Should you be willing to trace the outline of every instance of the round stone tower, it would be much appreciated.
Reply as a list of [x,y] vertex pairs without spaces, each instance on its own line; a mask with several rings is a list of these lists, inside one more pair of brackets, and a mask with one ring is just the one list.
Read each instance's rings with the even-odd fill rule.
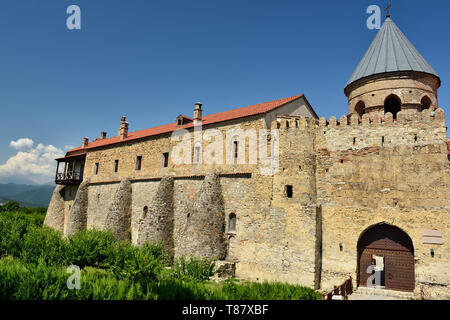
[[407,115],[427,109],[434,112],[438,107],[437,91],[442,83],[438,75],[400,30],[388,15],[382,27],[350,79],[345,89],[345,93],[348,98],[349,116],[356,114],[361,118],[364,114],[368,114],[371,120],[376,116],[382,116],[390,111],[396,120],[397,112],[403,111]]

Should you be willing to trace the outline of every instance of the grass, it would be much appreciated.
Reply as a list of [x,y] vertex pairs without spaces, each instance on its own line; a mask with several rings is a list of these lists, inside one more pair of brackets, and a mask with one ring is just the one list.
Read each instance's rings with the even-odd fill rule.
[[[152,299],[163,300],[309,300],[320,299],[320,293],[309,288],[281,283],[265,283],[242,282],[232,279],[217,283],[208,280],[214,269],[214,261],[192,257],[181,257],[172,263],[166,261],[160,244],[147,243],[140,247],[133,246],[128,242],[118,240],[109,232],[90,230],[79,232],[65,239],[56,231],[42,225],[45,215],[41,209],[28,211],[20,210],[13,212],[3,210],[0,206],[0,299],[23,300],[144,300]],[[80,289],[68,290],[67,283],[70,274],[66,270],[71,264],[80,267]]]

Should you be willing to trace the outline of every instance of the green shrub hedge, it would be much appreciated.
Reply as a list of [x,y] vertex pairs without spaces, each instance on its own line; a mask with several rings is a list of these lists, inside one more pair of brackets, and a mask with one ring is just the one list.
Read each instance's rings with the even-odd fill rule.
[[[231,279],[217,284],[208,280],[214,268],[214,260],[181,257],[169,265],[165,259],[161,244],[153,244],[145,243],[142,247],[137,247],[128,242],[117,240],[112,233],[93,229],[79,232],[65,239],[57,231],[42,225],[43,219],[39,213],[7,212],[0,212],[0,299],[33,299],[42,300],[91,299],[97,300],[150,299],[215,300],[320,299],[320,293],[308,288],[279,283],[240,283]],[[75,265],[81,268],[81,288],[72,290],[67,287],[68,274],[67,267],[71,265]]]

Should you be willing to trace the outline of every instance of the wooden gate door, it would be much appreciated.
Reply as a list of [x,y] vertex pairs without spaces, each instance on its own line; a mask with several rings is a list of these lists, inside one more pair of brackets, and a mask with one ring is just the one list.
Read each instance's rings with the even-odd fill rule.
[[385,224],[380,224],[369,229],[362,234],[358,243],[358,266],[359,270],[358,279],[358,285],[363,287],[367,286],[367,280],[372,275],[367,273],[367,268],[371,265],[376,265],[374,258],[384,257],[384,270],[380,272],[383,283],[379,284],[390,290],[404,291],[413,292],[415,286],[414,263],[414,251],[412,242],[408,235],[398,228]]

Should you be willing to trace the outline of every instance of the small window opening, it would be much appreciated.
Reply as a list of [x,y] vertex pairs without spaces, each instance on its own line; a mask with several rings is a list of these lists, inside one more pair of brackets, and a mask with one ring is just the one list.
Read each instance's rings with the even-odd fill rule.
[[179,126],[183,125],[183,121],[180,117],[180,119],[178,119],[178,121],[177,125]]
[[418,140],[418,139],[417,135],[415,135],[414,140],[416,143]]
[[234,141],[233,144],[233,148],[234,158],[237,159],[238,157],[238,151],[239,143],[238,141]]
[[289,198],[293,198],[293,186],[291,185],[286,185],[285,188],[286,197]]
[[383,135],[382,137],[382,144],[383,146],[385,142],[385,138]]
[[119,160],[114,160],[114,172],[118,172],[119,162]]
[[342,164],[344,163],[344,160],[341,159],[339,162]]
[[299,124],[298,120],[296,120],[295,123],[296,128],[298,128]]
[[236,229],[236,215],[233,213],[232,212],[229,216],[229,220],[228,229],[230,231],[235,231]]
[[354,136],[353,141],[353,145],[357,144],[356,143],[356,138]]
[[98,173],[99,167],[99,163],[98,162],[94,164],[94,175],[97,175]]
[[142,158],[142,156],[137,156],[136,161],[136,168],[134,169],[138,170],[141,170]]
[[165,153],[163,153],[163,167],[166,167],[164,168],[168,167],[169,161],[169,153],[167,152]]
[[289,128],[289,121],[287,119],[286,124],[286,128]]
[[147,215],[148,211],[148,206],[144,206],[143,211],[143,219],[145,219]]

